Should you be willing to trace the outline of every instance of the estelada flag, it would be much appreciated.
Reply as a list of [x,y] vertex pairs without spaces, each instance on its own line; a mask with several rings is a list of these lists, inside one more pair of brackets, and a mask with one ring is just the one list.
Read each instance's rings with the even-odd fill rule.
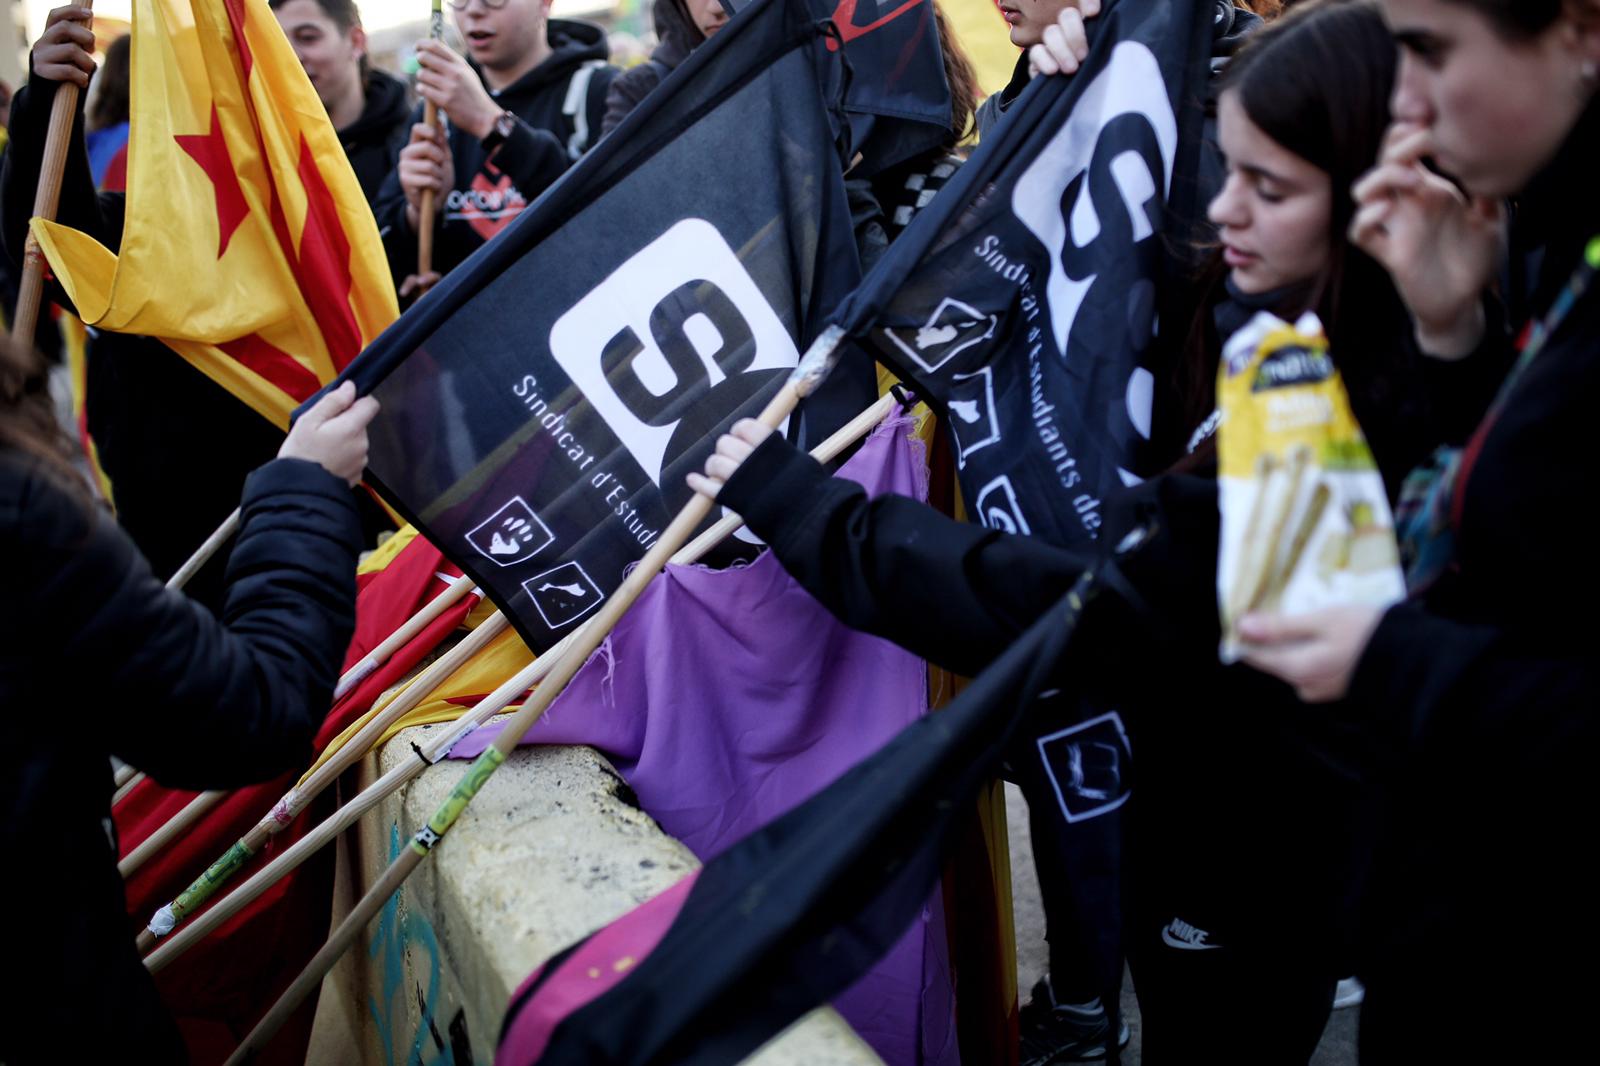
[[134,0],[126,213],[120,249],[114,253],[84,233],[36,218],[31,230],[85,324],[98,329],[157,337],[267,418],[286,427],[291,410],[344,368],[399,313],[376,225],[325,111],[264,0]]

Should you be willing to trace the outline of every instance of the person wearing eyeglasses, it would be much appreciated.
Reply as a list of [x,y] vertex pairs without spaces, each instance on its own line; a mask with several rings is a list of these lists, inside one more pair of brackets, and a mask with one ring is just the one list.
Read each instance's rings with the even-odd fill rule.
[[[437,40],[422,40],[418,46],[418,93],[448,117],[446,132],[423,124],[421,107],[414,113],[410,139],[378,198],[375,213],[403,299],[421,292],[505,227],[599,137],[607,92],[616,70],[607,63],[609,52],[604,32],[594,24],[548,17],[550,0],[447,0],[468,52],[465,58]],[[423,192],[432,189],[438,197],[432,278],[416,275],[417,236]]]

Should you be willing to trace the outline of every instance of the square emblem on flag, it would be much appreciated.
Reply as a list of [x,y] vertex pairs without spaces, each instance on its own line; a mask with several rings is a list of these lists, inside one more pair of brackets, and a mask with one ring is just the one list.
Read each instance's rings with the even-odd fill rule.
[[1131,793],[1125,782],[1125,767],[1130,751],[1122,721],[1116,711],[1108,713],[1037,739],[1039,754],[1064,816],[1069,823],[1084,821],[1110,812],[1121,806]]
[[523,562],[535,556],[554,541],[554,534],[521,496],[515,496],[502,505],[494,514],[467,533],[467,540],[481,555],[503,567]]
[[552,630],[562,628],[597,607],[604,597],[601,590],[577,562],[569,562],[521,583],[545,623]]

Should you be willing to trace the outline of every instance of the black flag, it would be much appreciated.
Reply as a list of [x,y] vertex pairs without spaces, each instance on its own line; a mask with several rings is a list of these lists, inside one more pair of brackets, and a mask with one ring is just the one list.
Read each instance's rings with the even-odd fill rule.
[[[863,156],[851,171],[853,177],[868,177],[945,143],[950,138],[952,101],[939,41],[934,0],[808,0],[814,18],[831,21],[835,28],[827,48],[842,52],[851,70],[843,99],[852,135],[852,150]],[[750,0],[722,0],[731,13],[750,7]]]
[[496,1060],[505,1064],[714,1064],[738,1062],[811,1008],[835,996],[889,948],[923,906],[955,824],[1046,693],[1097,583],[1089,572],[948,706],[917,721],[813,798],[720,854],[695,875],[549,960],[512,995]]
[[[368,480],[488,592],[534,650],[543,651],[589,616],[689,497],[684,474],[701,466],[718,433],[736,418],[753,415],[777,389],[838,300],[859,278],[830,101],[839,92],[839,63],[803,0],[760,0],[699,49],[609,137],[375,342],[344,374],[383,405],[371,431]],[[871,367],[863,363],[827,383],[804,409],[804,435],[815,438],[871,402]]]
[[1134,452],[1149,433],[1154,379],[1143,365],[1157,329],[1158,287],[1170,265],[1165,238],[1185,238],[1192,217],[1212,28],[1210,2],[1134,3],[1120,0],[1089,24],[1091,51],[1076,75],[1037,78],[963,168],[894,243],[835,317],[858,342],[901,373],[942,412],[953,437],[959,477],[969,510],[986,525],[1069,546],[1098,538],[1105,494],[1135,478]]

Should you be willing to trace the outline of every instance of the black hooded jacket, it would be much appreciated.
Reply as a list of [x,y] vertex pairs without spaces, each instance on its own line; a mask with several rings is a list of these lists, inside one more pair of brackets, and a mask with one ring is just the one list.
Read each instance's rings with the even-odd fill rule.
[[[448,130],[456,184],[437,209],[433,269],[445,274],[500,232],[598,138],[608,89],[616,71],[606,63],[609,53],[605,35],[599,27],[580,21],[549,19],[547,36],[553,53],[516,83],[489,95],[519,119],[513,132],[490,157],[478,138],[452,125]],[[387,178],[377,200],[375,214],[397,285],[416,271],[417,237],[406,218],[404,194],[396,171]],[[412,114],[412,124],[422,121],[421,104]]]
[[353,124],[337,132],[368,203],[374,203],[385,179],[393,169],[399,152],[409,138],[411,104],[404,82],[384,72],[375,69],[368,72],[365,87],[365,103],[361,114]]
[[[1434,402],[1453,411],[1451,444],[1472,443],[1456,502],[1454,564],[1424,595],[1388,610],[1358,664],[1346,710],[1383,746],[1390,801],[1365,927],[1363,964],[1374,1030],[1425,1049],[1433,1061],[1475,1061],[1482,1047],[1514,1046],[1523,1061],[1568,1061],[1590,1041],[1586,1021],[1599,988],[1593,961],[1600,935],[1590,913],[1600,890],[1590,846],[1600,805],[1593,779],[1600,752],[1600,685],[1594,605],[1600,593],[1584,509],[1597,482],[1592,457],[1595,396],[1600,395],[1600,288],[1597,283],[1575,305],[1519,379],[1499,415],[1473,438],[1511,358],[1505,350],[1431,367]],[[1593,101],[1558,155],[1517,200],[1510,246],[1529,263],[1525,290],[1506,293],[1508,306],[1542,317],[1582,260],[1586,243],[1600,235],[1600,205],[1592,183],[1600,136],[1600,103]],[[1476,1010],[1480,976],[1493,972],[1524,990],[1538,982],[1538,1005],[1503,1013]],[[1410,1051],[1392,1043],[1380,1061],[1403,1061]]]
[[64,1047],[79,1061],[182,1062],[184,1048],[133,945],[110,813],[113,783],[108,754],[118,756],[169,787],[219,790],[261,781],[303,763],[325,712],[354,623],[354,572],[360,529],[348,486],[313,462],[277,459],[250,476],[242,501],[242,526],[231,558],[227,602],[217,617],[180,593],[165,589],[125,535],[104,515],[66,491],[29,456],[0,447],[0,543],[10,564],[0,584],[0,704],[9,713],[8,739],[0,755],[0,847],[8,857],[7,877],[0,879],[0,908],[14,917],[9,943],[29,964],[6,969],[0,985],[12,1023],[0,1037],[0,1059],[13,1066],[61,1061]]
[[659,42],[648,60],[619,74],[612,83],[607,98],[601,133],[609,133],[705,39],[687,11],[682,0],[655,0],[653,11],[654,26]]

